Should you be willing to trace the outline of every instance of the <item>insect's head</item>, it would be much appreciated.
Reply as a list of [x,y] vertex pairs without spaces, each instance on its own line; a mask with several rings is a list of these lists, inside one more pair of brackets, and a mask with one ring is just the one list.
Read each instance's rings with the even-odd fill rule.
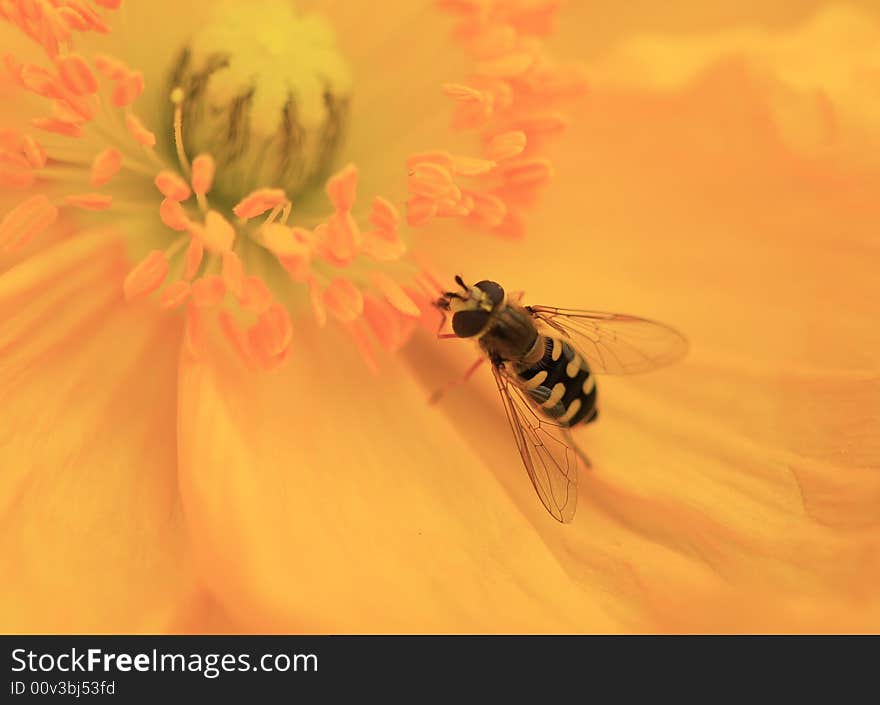
[[441,310],[452,314],[452,328],[457,337],[468,338],[478,336],[486,330],[492,313],[502,306],[506,298],[504,289],[496,282],[483,280],[471,287],[467,286],[460,276],[456,276],[455,281],[462,291],[446,292],[433,303]]

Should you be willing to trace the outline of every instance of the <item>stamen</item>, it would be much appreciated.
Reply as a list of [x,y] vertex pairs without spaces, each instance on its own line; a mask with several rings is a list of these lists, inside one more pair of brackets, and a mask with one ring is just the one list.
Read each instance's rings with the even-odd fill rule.
[[208,275],[197,280],[191,285],[192,299],[194,304],[202,308],[219,306],[226,294],[226,286],[222,278],[216,275]]
[[186,311],[186,323],[184,339],[185,345],[188,352],[197,359],[204,357],[207,344],[204,317],[200,309],[194,305],[188,305]]
[[281,189],[269,188],[262,188],[254,191],[249,194],[244,198],[233,208],[233,212],[236,216],[244,221],[261,214],[287,201],[285,192]]
[[329,311],[342,322],[350,322],[358,318],[363,313],[363,294],[350,280],[344,277],[335,277],[323,292],[323,301]]
[[204,253],[204,246],[201,240],[197,237],[193,237],[190,242],[185,255],[183,278],[187,280],[192,280],[196,275],[201,265]]
[[129,301],[147,296],[158,288],[166,278],[169,270],[169,263],[165,253],[160,250],[153,250],[137,265],[129,272],[124,281],[123,288],[125,299]]
[[139,143],[148,147],[154,147],[156,143],[156,139],[155,134],[145,128],[139,119],[133,113],[126,116],[126,127],[134,139]]
[[174,172],[169,170],[163,170],[156,175],[154,182],[158,190],[168,199],[179,202],[187,200],[191,196],[191,191],[189,185],[184,179]]
[[377,271],[372,273],[370,280],[371,284],[376,287],[389,303],[397,310],[406,315],[417,317],[420,315],[420,310],[415,303],[400,286],[388,275],[383,272]]
[[94,64],[96,69],[111,81],[118,81],[124,79],[130,72],[128,66],[120,60],[114,57],[104,54],[96,54],[93,59]]
[[432,199],[417,196],[413,196],[407,202],[407,223],[414,228],[423,225],[433,218],[437,213],[437,203]]
[[488,78],[511,78],[522,75],[535,63],[535,56],[527,51],[519,51],[492,59],[478,62],[476,66],[476,74]]
[[236,253],[232,250],[222,253],[222,267],[221,274],[224,282],[231,293],[237,298],[242,298],[243,292],[245,274],[242,262]]
[[516,187],[525,186],[531,186],[543,183],[550,179],[553,173],[552,165],[548,159],[542,158],[533,158],[535,159],[523,160],[505,167],[502,173],[505,180],[508,185]]
[[29,122],[35,127],[42,130],[69,137],[78,138],[82,136],[82,130],[79,125],[57,119],[49,118],[34,118]]
[[43,193],[29,198],[21,203],[6,215],[0,223],[0,249],[10,251],[18,249],[24,246],[56,221],[58,214],[58,210]]
[[24,155],[30,166],[34,169],[41,169],[46,165],[47,159],[47,153],[37,141],[29,135],[25,135],[22,139],[21,148]]
[[93,161],[91,168],[90,183],[94,186],[101,186],[108,182],[121,168],[122,158],[121,154],[117,149],[111,148],[107,148],[98,154]]
[[525,149],[526,143],[526,134],[520,130],[515,130],[496,134],[489,142],[486,149],[486,156],[491,159],[497,162],[512,158],[520,154]]
[[112,203],[113,199],[111,195],[98,193],[88,193],[84,194],[69,195],[64,198],[66,204],[80,209],[94,211],[100,211],[109,208]]
[[176,308],[187,299],[191,291],[191,287],[188,281],[180,280],[172,283],[165,287],[160,296],[160,305],[164,308],[169,309]]
[[247,337],[243,331],[237,324],[229,311],[223,310],[218,315],[218,322],[223,333],[233,348],[237,352],[244,363],[250,365],[253,363],[253,357]]
[[271,304],[273,300],[272,294],[268,287],[263,280],[256,276],[250,275],[244,281],[243,290],[240,305],[244,308],[254,313],[259,314],[266,310]]
[[78,54],[73,53],[57,58],[56,64],[62,84],[73,94],[79,96],[94,94],[98,89],[98,82],[88,63],[85,58]]
[[400,221],[400,216],[395,206],[385,198],[378,196],[374,198],[369,218],[369,222],[379,230],[387,232],[396,230]]
[[257,323],[248,330],[248,339],[253,349],[263,366],[269,368],[273,367],[281,360],[273,360],[273,358],[284,355],[288,349],[292,338],[292,327],[286,309],[278,303],[272,303],[259,317]]
[[204,196],[211,190],[216,169],[214,159],[208,154],[201,154],[193,160],[192,167],[192,185],[200,206],[204,211],[207,207],[207,203]]
[[171,229],[182,232],[191,229],[194,225],[187,215],[180,203],[169,198],[165,198],[160,205],[159,211],[162,222]]
[[235,229],[218,211],[210,210],[206,215],[204,227],[198,231],[206,247],[210,250],[217,252],[223,252],[231,249],[235,239],[236,234]]
[[358,176],[357,168],[353,164],[349,164],[332,177],[328,179],[325,186],[325,190],[331,202],[338,211],[350,211],[356,199],[357,180]]
[[112,93],[111,100],[116,107],[122,108],[127,107],[133,103],[142,93],[144,88],[144,78],[142,73],[137,72],[127,74],[117,82]]

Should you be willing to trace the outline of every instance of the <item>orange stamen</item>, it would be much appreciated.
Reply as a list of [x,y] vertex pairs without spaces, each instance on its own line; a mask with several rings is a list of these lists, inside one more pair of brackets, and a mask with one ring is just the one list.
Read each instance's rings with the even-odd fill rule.
[[55,10],[57,18],[65,24],[68,29],[80,32],[86,31],[91,27],[83,16],[71,8],[67,7],[60,7]]
[[380,196],[374,198],[369,218],[369,222],[381,231],[394,231],[398,226],[400,220],[400,216],[395,206],[391,202]]
[[244,281],[245,275],[244,268],[241,260],[236,253],[231,250],[223,253],[221,275],[229,291],[237,298],[241,298],[243,294]]
[[514,130],[501,133],[494,136],[489,142],[486,149],[486,156],[491,159],[497,162],[512,158],[522,153],[525,148],[527,140],[524,132],[520,130]]
[[14,250],[22,247],[54,223],[58,215],[58,210],[43,193],[29,198],[21,203],[6,215],[0,223],[0,249],[7,250]]
[[103,54],[96,54],[93,59],[95,67],[104,76],[112,81],[118,81],[123,79],[131,72],[126,64],[117,58]]
[[129,106],[142,94],[144,87],[144,78],[142,73],[137,72],[127,74],[116,83],[113,90],[111,98],[112,102],[115,106],[120,108]]
[[461,196],[458,187],[454,184],[451,172],[446,168],[434,163],[426,162],[417,165],[408,179],[409,190],[416,195],[431,199],[450,198],[456,200]]
[[547,114],[533,115],[521,118],[514,122],[514,126],[518,129],[529,134],[552,134],[564,130],[568,124],[568,120],[562,115],[557,113]]
[[72,53],[58,58],[55,63],[58,70],[60,79],[65,88],[75,95],[80,96],[92,94],[98,90],[98,81],[85,58],[78,54]]
[[186,311],[186,321],[184,341],[187,350],[195,359],[203,358],[206,350],[207,343],[205,329],[204,316],[200,309],[194,305],[188,305]]
[[191,285],[186,281],[175,281],[164,288],[160,296],[160,304],[163,308],[170,309],[176,308],[187,299],[191,291]]
[[190,242],[185,254],[184,263],[184,270],[183,275],[184,279],[189,280],[193,279],[196,275],[201,265],[204,253],[204,246],[199,238],[193,237]]
[[527,51],[520,51],[476,63],[476,74],[488,78],[513,78],[521,75],[535,64],[535,57]]
[[154,182],[158,190],[168,199],[179,202],[187,200],[191,196],[191,191],[189,185],[184,179],[174,172],[170,170],[163,170],[156,175]]
[[126,118],[126,127],[134,139],[141,144],[151,148],[156,145],[156,137],[152,132],[145,128],[139,119],[134,114],[129,114]]
[[162,222],[171,229],[181,232],[193,228],[194,225],[187,216],[185,211],[179,202],[166,198],[160,204],[159,211]]
[[28,163],[32,168],[37,169],[43,168],[46,164],[47,158],[47,153],[37,141],[29,135],[25,135],[22,139],[21,149]]
[[482,159],[458,156],[454,160],[453,170],[457,173],[464,176],[476,176],[485,174],[492,170],[496,165],[494,161]]
[[202,308],[210,307],[214,307],[220,304],[225,296],[226,292],[226,286],[222,278],[216,275],[208,275],[197,280],[191,285],[192,299],[195,305]]
[[421,152],[410,155],[407,159],[406,163],[408,171],[413,172],[418,165],[426,163],[436,164],[451,171],[454,165],[454,159],[450,153],[446,151],[435,150],[431,151]]
[[350,280],[344,277],[335,277],[323,292],[323,301],[328,311],[341,321],[346,322],[353,321],[363,313],[363,294]]
[[244,281],[242,296],[240,302],[241,306],[247,310],[259,314],[266,310],[271,304],[273,300],[271,292],[263,280],[256,276],[250,275]]
[[235,239],[236,234],[235,229],[219,212],[212,210],[206,214],[204,227],[198,231],[206,247],[212,251],[221,252],[227,251],[231,249]]
[[64,92],[57,78],[45,69],[35,65],[29,64],[23,66],[19,74],[25,88],[30,91],[38,95],[49,98],[59,98],[63,96]]
[[316,280],[313,277],[309,282],[309,287],[310,299],[315,319],[319,327],[324,327],[327,322],[327,314],[321,291]]
[[58,119],[50,118],[35,118],[30,121],[33,126],[42,130],[65,136],[79,138],[82,134],[82,130],[78,125]]
[[214,160],[209,154],[201,154],[194,159],[192,163],[192,184],[194,192],[199,196],[203,196],[209,192],[212,186],[216,168]]
[[320,230],[324,238],[324,254],[335,263],[341,265],[349,263],[355,256],[358,248],[363,241],[363,237],[355,220],[349,212],[336,212],[329,220],[325,227]]
[[122,159],[121,153],[117,150],[113,148],[107,148],[98,154],[94,159],[91,167],[90,178],[90,184],[97,187],[105,184],[118,172],[121,167]]
[[123,290],[126,301],[144,297],[156,290],[164,282],[169,270],[169,263],[165,253],[160,250],[153,250],[127,274],[123,284]]
[[253,361],[248,339],[243,330],[238,326],[233,317],[227,310],[221,310],[218,315],[218,322],[223,333],[233,348],[239,355],[244,363],[250,365]]
[[260,240],[265,247],[278,257],[284,257],[302,254],[308,249],[304,243],[294,237],[294,229],[289,226],[283,225],[276,223],[261,226],[259,233],[260,235]]
[[437,205],[434,200],[418,196],[414,196],[407,200],[407,212],[406,216],[408,224],[413,227],[418,227],[428,222],[437,212]]
[[384,297],[391,305],[403,314],[416,317],[420,315],[420,311],[418,307],[415,303],[397,283],[388,275],[383,272],[377,271],[370,276],[370,282]]
[[503,175],[507,184],[514,187],[531,186],[540,184],[550,179],[553,173],[552,165],[548,159],[542,158],[535,158],[533,159],[523,160],[505,167]]
[[488,227],[493,228],[501,224],[507,214],[507,207],[504,201],[498,197],[491,194],[482,193],[468,190],[464,193],[471,199],[473,204],[471,214]]
[[65,197],[65,204],[84,210],[99,211],[109,208],[113,200],[111,195],[98,193],[87,193],[81,194],[69,195]]
[[265,362],[270,362],[269,358],[273,358],[284,353],[290,345],[292,338],[292,327],[289,316],[285,308],[277,303],[272,303],[265,311],[261,313],[256,323],[248,330],[248,338],[253,348]]
[[254,191],[243,198],[233,209],[233,213],[238,217],[244,220],[254,217],[263,213],[286,201],[286,194],[282,189],[270,188],[262,188]]
[[381,346],[388,351],[395,351],[400,343],[400,327],[398,323],[398,319],[390,305],[368,294],[364,300],[364,318]]
[[356,199],[356,195],[358,172],[356,167],[352,164],[349,164],[328,180],[325,187],[326,192],[331,202],[337,211],[350,211]]

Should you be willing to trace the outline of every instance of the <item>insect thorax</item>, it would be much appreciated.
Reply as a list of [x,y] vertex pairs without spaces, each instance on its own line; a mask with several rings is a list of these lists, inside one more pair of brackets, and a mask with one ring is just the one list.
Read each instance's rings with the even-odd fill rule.
[[494,360],[521,362],[535,354],[540,358],[540,352],[536,353],[537,345],[539,334],[534,322],[533,316],[525,309],[519,306],[508,305],[493,315],[493,320],[485,332],[480,336],[479,343],[482,349]]

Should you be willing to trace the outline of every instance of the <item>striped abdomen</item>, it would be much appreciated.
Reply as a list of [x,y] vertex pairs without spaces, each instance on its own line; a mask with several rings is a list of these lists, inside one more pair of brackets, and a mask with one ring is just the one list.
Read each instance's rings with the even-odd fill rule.
[[545,336],[545,352],[539,362],[517,372],[521,386],[549,419],[564,426],[573,426],[581,422],[588,423],[596,419],[598,411],[596,404],[596,390],[594,378],[587,364],[568,342]]

